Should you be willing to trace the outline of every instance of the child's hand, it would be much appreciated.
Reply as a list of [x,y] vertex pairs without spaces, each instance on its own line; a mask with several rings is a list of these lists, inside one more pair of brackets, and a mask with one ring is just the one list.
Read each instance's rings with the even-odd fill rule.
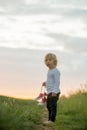
[[46,82],[44,82],[43,81],[42,86],[46,86]]
[[52,96],[57,96],[57,94],[53,92],[52,91]]

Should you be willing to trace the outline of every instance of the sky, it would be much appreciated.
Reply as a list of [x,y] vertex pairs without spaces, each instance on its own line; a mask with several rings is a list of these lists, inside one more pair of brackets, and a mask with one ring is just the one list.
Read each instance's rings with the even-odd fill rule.
[[75,91],[81,87],[81,84],[87,83],[87,1],[85,0],[29,0],[0,0],[0,95],[4,95],[16,97],[21,98],[34,98],[40,93],[40,89],[42,82],[46,80],[46,76],[48,69],[44,63],[44,58],[45,54],[51,52],[56,54],[58,59],[58,66],[57,66],[61,73],[61,85],[60,83],[61,94],[66,94],[71,93]]

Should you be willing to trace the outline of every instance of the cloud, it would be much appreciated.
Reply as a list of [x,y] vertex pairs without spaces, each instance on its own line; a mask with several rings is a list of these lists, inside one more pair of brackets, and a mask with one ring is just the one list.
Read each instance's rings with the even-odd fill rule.
[[55,0],[56,1],[50,0],[34,0],[36,1],[32,0],[0,0],[0,7],[3,7],[5,10],[5,14],[21,14],[19,15],[26,14],[45,14],[43,13],[48,14],[56,14],[67,15],[71,16],[72,14],[72,16],[77,14],[78,17],[78,13],[80,16],[82,12],[82,14],[85,13],[87,10],[87,2],[85,0],[81,1],[83,0],[78,1],[76,0],[77,1],[73,0],[75,1],[70,0],[72,1],[66,0],[67,1],[61,0],[63,1]]
[[[87,27],[86,24],[83,23],[83,21],[77,20],[63,19],[63,17],[61,17],[61,15],[57,17],[56,15],[41,15],[23,16],[19,15],[21,16],[1,16],[0,19],[0,46],[4,46],[15,47],[22,47],[28,48],[26,47],[33,49],[31,48],[44,49],[57,49],[61,51],[65,51],[69,52],[69,49],[72,53],[75,45],[75,43],[77,47],[74,50],[74,52],[79,52],[82,48],[81,52],[83,53],[86,53],[86,47],[87,38],[86,40],[87,35],[87,31],[85,28]],[[79,44],[84,44],[83,49],[82,47],[80,48],[79,49]],[[70,46],[71,44],[71,48]],[[72,52],[71,50],[72,48]]]
[[24,0],[0,0],[0,6],[6,6],[10,5],[10,6],[14,5],[18,5],[16,4],[20,5],[24,3]]
[[81,79],[82,81],[82,79],[86,80],[87,74],[86,69],[87,71],[87,66],[86,68],[87,64],[87,53],[86,55],[82,55],[81,51],[80,53],[75,53],[73,50],[73,53],[71,52],[72,50],[69,50],[70,52],[71,53],[61,52],[57,54],[59,58],[59,66],[58,66],[61,71],[62,77],[62,78],[65,77],[65,74],[67,78],[70,78],[70,76],[73,81],[72,76],[75,80],[75,77],[77,79]]
[[87,38],[82,39],[84,38],[77,38],[79,37],[72,38],[72,36],[68,42],[67,41],[64,47],[66,50],[71,51],[74,53],[74,52],[77,53],[82,54],[82,53],[87,55]]
[[[4,12],[6,9],[7,14],[11,14],[11,15],[4,16],[0,16],[0,45],[3,46],[19,47],[23,47],[38,48],[49,49],[49,45],[51,50],[52,49],[57,49],[61,51],[72,52],[80,52],[86,54],[87,30],[87,21],[86,17],[87,13],[86,4],[87,3],[85,0],[81,1],[81,0],[79,2],[74,0],[75,1],[70,2],[69,0],[63,1],[65,0],[57,1],[59,0],[52,1],[54,0],[45,0],[43,3],[43,0],[38,0],[34,1],[30,0],[0,0],[0,6],[1,12],[5,13]],[[16,16],[12,15],[12,14],[16,14]],[[75,45],[76,43],[76,47],[75,49]],[[20,15],[23,14],[25,15]],[[28,15],[31,14],[33,15]]]
[[[49,44],[53,44],[54,43],[54,39],[52,39],[52,38],[45,35],[42,24],[38,23],[36,23],[38,18],[36,20],[36,18],[32,16],[28,17],[30,16],[21,17],[17,16],[19,17],[13,17],[7,18],[9,17],[5,18],[7,17],[1,17],[1,21],[0,22],[1,22],[0,39],[0,46],[16,47],[35,48],[45,48],[49,46]],[[33,24],[32,22],[33,19]]]
[[87,55],[87,38],[75,37],[74,37],[60,33],[61,34],[53,33],[49,33],[47,34],[50,38],[51,36],[54,40],[55,38],[56,43],[53,44],[56,46],[60,44],[62,47],[64,52],[65,51],[67,53],[76,53],[80,55],[81,54]]
[[0,0],[0,8],[1,6],[4,10],[4,14],[17,14],[21,11],[24,6],[24,0]]
[[42,3],[42,0],[34,0],[36,1],[29,0],[25,0],[25,4],[30,5],[34,4],[33,5],[35,4]]
[[3,7],[0,7],[0,14],[3,14],[5,10],[4,9]]

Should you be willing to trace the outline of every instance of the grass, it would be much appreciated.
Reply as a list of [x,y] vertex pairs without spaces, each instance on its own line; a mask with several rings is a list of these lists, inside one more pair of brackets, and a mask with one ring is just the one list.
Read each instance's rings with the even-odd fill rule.
[[68,98],[61,98],[59,101],[58,106],[59,104],[58,109],[57,118],[56,123],[53,125],[53,129],[55,130],[59,130],[57,129],[62,130],[87,130],[87,93],[81,93],[80,91],[80,93],[73,95],[72,95]]
[[36,130],[36,126],[38,123],[40,119],[42,111],[41,108],[38,107],[36,102],[31,100],[20,100],[8,97],[6,97],[0,96],[0,130],[30,130],[28,129],[32,130]]
[[[6,97],[0,96],[0,130],[37,130],[38,127],[37,127],[41,121],[40,120],[44,111],[43,106],[41,107],[40,108],[37,104],[37,102],[30,100],[21,100],[8,97]],[[78,92],[80,93],[72,95],[69,98],[61,97],[58,103],[58,110],[56,120],[56,122],[51,126],[52,130],[87,130],[87,93]]]

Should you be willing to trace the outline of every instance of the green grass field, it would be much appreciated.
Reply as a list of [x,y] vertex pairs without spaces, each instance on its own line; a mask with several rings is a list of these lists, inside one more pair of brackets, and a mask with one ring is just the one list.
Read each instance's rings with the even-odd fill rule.
[[6,97],[0,96],[0,130],[36,130],[36,126],[40,120],[41,114],[43,109],[42,109],[37,106],[37,102],[30,100],[22,100]]
[[[41,106],[41,107],[37,105],[37,102],[30,100],[21,100],[8,97],[0,96],[0,130],[37,130],[37,127],[40,122],[42,115],[43,114],[45,110],[44,111],[44,106]],[[56,121],[53,125],[52,125],[49,127],[53,129],[51,130],[87,130],[87,93],[81,93],[81,92],[75,95],[70,96],[70,98],[61,97],[58,103],[58,109]]]
[[70,96],[70,98],[61,98],[59,101],[58,107],[59,109],[58,108],[57,119],[55,125],[53,126],[54,130],[59,130],[57,129],[62,130],[87,130],[87,93],[83,93],[79,92],[80,93]]

